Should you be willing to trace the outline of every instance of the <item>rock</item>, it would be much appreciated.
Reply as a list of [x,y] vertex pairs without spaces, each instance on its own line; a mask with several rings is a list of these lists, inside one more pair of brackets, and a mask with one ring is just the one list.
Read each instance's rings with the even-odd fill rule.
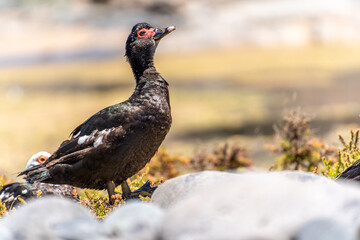
[[0,223],[0,233],[6,233],[7,239],[19,239],[23,240],[30,239],[102,239],[103,234],[101,228],[101,224],[91,214],[89,210],[70,200],[53,196],[51,197],[45,197],[31,201],[28,204],[18,208],[18,209],[2,219]]
[[322,240],[355,240],[359,239],[358,229],[353,225],[348,224],[346,225],[336,221],[329,219],[317,219],[307,223],[303,226],[298,234],[295,238],[297,240],[307,240],[311,239]]
[[[176,203],[181,201],[193,193],[196,192],[205,187],[210,187],[214,184],[221,180],[226,178],[230,178],[234,177],[234,174],[248,174],[249,172],[238,173],[234,172],[230,173],[229,172],[209,171],[200,172],[191,174],[186,174],[179,177],[168,180],[163,184],[158,187],[152,195],[151,202],[156,204],[164,208],[168,208]],[[318,175],[304,172],[288,171],[282,171],[280,172],[273,172],[274,175],[278,174],[291,179],[298,180],[303,182],[308,181],[322,181],[330,182],[325,178]]]
[[283,176],[290,179],[301,182],[312,182],[316,181],[319,183],[321,182],[325,184],[336,184],[336,183],[329,179],[321,175],[311,173],[307,172],[297,171],[280,171],[278,172],[271,172],[271,175],[275,175],[274,176],[278,175]]
[[[89,210],[70,200],[56,197],[44,197],[30,202],[0,220],[0,240],[33,239],[125,239],[129,240],[142,239],[148,240],[163,239],[180,240],[195,239],[288,239],[305,240],[309,239],[324,240],[333,239],[352,240],[359,239],[358,228],[360,224],[360,188],[348,184],[335,182],[325,177],[309,173],[299,172],[287,172],[265,173],[250,172],[241,174],[209,171],[186,175],[167,181],[156,190],[151,203],[136,201],[128,202],[124,205],[116,209],[102,222],[97,221]],[[165,210],[154,204],[164,206]]]
[[0,239],[3,240],[11,240],[15,239],[13,238],[11,233],[8,229],[4,228],[3,229],[0,225]]
[[216,171],[204,171],[198,173],[182,175],[182,176],[168,180],[163,184],[162,184],[156,189],[151,198],[151,202],[158,205],[163,208],[167,208],[173,205],[178,202],[180,202],[187,197],[205,187],[210,187],[221,179],[233,177],[233,173],[222,172]]
[[[184,176],[167,181],[155,191],[153,202],[165,207],[169,207],[163,222],[163,239],[289,239],[295,235],[303,225],[315,219],[341,219],[341,224],[359,226],[360,222],[360,189],[355,187],[337,183],[324,177],[309,173],[292,172],[270,173],[249,173],[235,174],[211,172],[205,172]],[[170,196],[170,204],[166,204],[166,195]],[[177,198],[183,199],[177,202],[172,199]]]
[[130,240],[144,239],[145,240],[159,239],[162,222],[164,214],[163,210],[157,206],[150,203],[146,203],[138,201],[131,201],[120,207],[113,212],[104,220],[103,224],[104,228],[107,232],[108,236],[118,239],[118,238]]

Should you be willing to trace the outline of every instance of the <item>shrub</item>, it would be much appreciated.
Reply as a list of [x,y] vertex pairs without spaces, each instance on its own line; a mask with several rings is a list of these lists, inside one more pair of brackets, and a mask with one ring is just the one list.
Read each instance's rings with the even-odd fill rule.
[[249,159],[247,149],[243,147],[236,143],[234,144],[225,143],[217,145],[213,150],[212,153],[208,154],[204,152],[198,154],[191,158],[189,164],[189,168],[193,171],[213,170],[217,170],[221,171],[240,168],[243,167],[249,167],[252,165],[252,161]]
[[331,178],[335,178],[341,174],[344,170],[352,165],[356,161],[360,158],[360,151],[358,146],[359,140],[359,129],[355,131],[351,129],[350,136],[350,140],[346,143],[342,135],[339,134],[339,139],[342,145],[342,147],[338,149],[337,159],[329,158],[323,158],[323,162],[325,166],[325,170],[323,172],[324,175]]
[[0,200],[0,219],[3,215],[4,217],[7,213],[7,209],[5,205],[6,204],[3,204]]
[[106,191],[99,191],[86,189],[84,190],[79,190],[79,199],[80,199],[79,203],[83,205],[89,209],[98,219],[102,219],[106,217],[110,212],[111,210],[115,208],[119,205],[123,203],[123,201],[121,198],[121,194],[116,192],[115,197],[115,201],[114,205],[110,205],[108,199],[108,197]]
[[[189,160],[189,158],[175,154],[176,155],[170,155],[167,150],[162,148],[157,152],[148,165],[148,176],[151,181],[161,181],[176,177],[182,174],[187,171]],[[146,170],[145,167],[142,171]]]
[[311,118],[303,114],[299,111],[291,111],[288,115],[284,117],[281,124],[274,127],[275,133],[276,145],[267,145],[266,147],[274,153],[279,153],[282,155],[277,158],[274,167],[277,170],[293,170],[314,171],[321,166],[323,157],[328,157],[334,154],[334,149],[328,146],[319,139],[311,136],[311,127],[310,129]]

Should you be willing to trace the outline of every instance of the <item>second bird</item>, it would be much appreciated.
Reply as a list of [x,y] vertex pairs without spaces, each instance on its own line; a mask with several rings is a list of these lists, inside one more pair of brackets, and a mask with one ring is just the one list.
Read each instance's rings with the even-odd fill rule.
[[103,189],[108,189],[110,203],[116,186],[121,184],[125,196],[130,196],[130,191],[125,180],[135,174],[147,164],[156,152],[169,130],[172,122],[169,99],[168,84],[155,69],[153,59],[156,48],[160,40],[175,29],[174,25],[163,29],[153,27],[145,22],[134,25],[126,43],[126,55],[134,74],[136,82],[135,90],[129,99],[121,103],[110,106],[96,113],[74,130],[70,139],[63,142],[57,151],[55,151],[45,163],[20,173],[20,175],[25,175],[25,179],[31,182],[37,181],[56,184],[68,184],[82,188]]

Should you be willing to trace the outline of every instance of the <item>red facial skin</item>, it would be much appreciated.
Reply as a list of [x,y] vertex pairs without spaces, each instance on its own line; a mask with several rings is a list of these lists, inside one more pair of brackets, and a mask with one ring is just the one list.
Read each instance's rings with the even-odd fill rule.
[[143,28],[139,30],[138,29],[137,36],[137,37],[141,39],[149,37],[154,37],[155,35],[154,28],[146,29],[147,28]]
[[36,160],[38,163],[42,164],[47,161],[48,157],[47,157],[43,155],[39,156]]

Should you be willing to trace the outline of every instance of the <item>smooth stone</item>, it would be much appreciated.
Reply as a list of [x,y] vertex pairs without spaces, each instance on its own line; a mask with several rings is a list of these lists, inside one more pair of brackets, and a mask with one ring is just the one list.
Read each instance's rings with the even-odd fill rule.
[[278,175],[283,176],[296,181],[303,182],[308,182],[308,181],[312,182],[317,181],[318,183],[322,182],[326,184],[330,183],[330,184],[334,183],[335,184],[332,180],[321,175],[316,174],[308,172],[296,171],[280,171],[276,172],[270,172],[270,174],[275,176]]
[[[303,225],[312,220],[321,218],[330,219],[341,219],[341,224],[359,226],[360,222],[360,189],[356,187],[337,183],[325,177],[310,173],[301,172],[249,173],[234,174],[226,173],[204,172],[173,179],[164,183],[159,190],[161,190],[153,201],[161,206],[169,207],[163,222],[163,239],[179,240],[200,239],[289,239],[296,234]],[[170,196],[170,204],[166,204],[166,195]],[[177,196],[182,200],[174,203],[173,199]],[[185,196],[181,196],[182,189],[186,191]],[[208,182],[199,184],[200,179]]]
[[0,220],[0,233],[7,231],[11,238],[21,240],[32,239],[103,239],[103,233],[101,229],[101,225],[90,212],[87,208],[83,207],[76,203],[68,199],[51,196],[46,196],[39,199],[33,199],[27,204],[18,208],[17,210]]
[[205,171],[191,174],[187,174],[168,180],[159,186],[154,192],[151,198],[151,202],[163,208],[168,208],[190,196],[195,192],[197,192],[205,187],[210,187],[221,179],[233,177],[234,173],[230,173],[217,171]]
[[104,220],[103,225],[106,231],[108,236],[117,238],[130,240],[135,239],[152,240],[159,239],[160,233],[161,228],[164,215],[164,210],[157,206],[152,204],[138,201],[129,201],[124,205],[115,210]]
[[[168,180],[157,188],[153,194],[151,198],[151,202],[160,206],[163,208],[168,208],[177,203],[181,201],[194,193],[206,187],[210,187],[214,184],[223,179],[230,178],[234,177],[234,175],[243,174],[250,174],[253,172],[236,172],[205,171],[196,173],[187,174]],[[310,181],[324,181],[328,182],[328,179],[316,174],[309,173],[297,171],[282,171],[280,172],[272,172],[271,174],[277,175],[282,175],[285,177],[289,178],[303,182]]]
[[14,238],[12,236],[11,232],[9,231],[10,230],[0,226],[0,240],[13,240]]
[[356,240],[360,238],[357,227],[353,225],[348,224],[344,224],[335,220],[329,219],[317,219],[307,223],[301,228],[299,232],[295,238],[297,240],[312,240],[310,239],[319,240]]

